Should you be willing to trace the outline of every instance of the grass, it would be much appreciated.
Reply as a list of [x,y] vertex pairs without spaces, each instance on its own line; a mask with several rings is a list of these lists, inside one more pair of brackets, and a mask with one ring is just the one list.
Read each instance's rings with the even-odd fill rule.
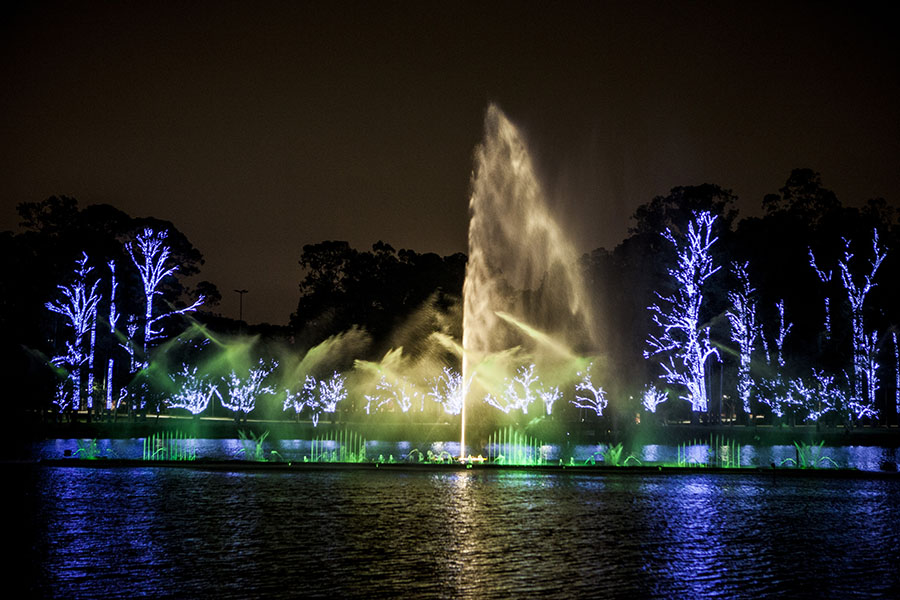
[[267,455],[263,445],[269,434],[268,430],[258,436],[251,431],[249,435],[240,429],[238,432],[243,447],[237,453],[250,457],[250,460],[258,462],[266,462],[270,459],[277,459],[281,460],[281,455],[276,451],[272,449]]
[[82,459],[93,460],[100,458],[102,453],[99,449],[96,438],[91,440],[77,440],[78,448],[75,450],[74,455]]
[[824,444],[824,439],[819,444],[813,445],[795,441],[794,443],[796,454],[796,459],[788,458],[782,461],[779,466],[783,466],[789,463],[793,463],[793,466],[803,469],[810,469],[819,468],[822,463],[829,463],[834,467],[838,467],[838,464],[832,459],[822,453]]

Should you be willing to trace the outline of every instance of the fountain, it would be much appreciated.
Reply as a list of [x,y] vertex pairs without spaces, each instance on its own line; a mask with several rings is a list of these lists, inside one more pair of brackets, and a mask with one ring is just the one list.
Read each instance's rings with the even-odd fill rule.
[[[140,389],[128,390],[142,406],[152,393],[170,409],[186,410],[192,414],[191,433],[198,434],[200,413],[214,417],[217,404],[234,414],[235,422],[247,424],[249,412],[264,418],[280,408],[311,420],[311,426],[296,427],[289,435],[313,435],[313,462],[324,434],[317,434],[320,418],[327,414],[331,425],[361,417],[369,430],[385,431],[387,423],[444,421],[443,435],[431,429],[412,432],[414,436],[451,440],[458,414],[460,444],[455,456],[468,463],[467,424],[472,435],[474,455],[503,439],[505,459],[522,454],[515,447],[520,439],[536,439],[524,432],[526,422],[551,416],[555,404],[564,398],[581,408],[589,405],[599,416],[607,403],[603,389],[591,383],[592,360],[583,355],[595,346],[590,304],[581,279],[577,251],[551,213],[551,203],[540,182],[522,134],[494,104],[486,108],[483,142],[476,148],[471,186],[468,264],[463,289],[462,314],[442,311],[428,302],[391,336],[392,348],[379,360],[372,360],[373,339],[359,326],[328,338],[300,355],[288,346],[260,348],[265,357],[256,355],[257,338],[212,333],[196,321],[180,335],[153,346],[133,347],[132,335],[124,343],[140,379]],[[158,254],[167,274],[175,270],[162,234],[147,230],[142,235],[156,244],[144,254]],[[171,456],[173,452],[155,452],[153,457]],[[145,321],[153,318],[149,302]],[[364,416],[359,410],[364,398]]]
[[580,339],[582,344],[592,344],[592,323],[590,307],[578,269],[578,254],[550,213],[547,197],[538,179],[523,136],[496,105],[490,105],[486,112],[484,140],[476,150],[470,202],[469,255],[464,287],[463,338],[463,379],[467,387],[461,413],[460,453],[465,455],[467,418],[476,405],[471,400],[496,392],[506,377],[522,362],[525,353],[547,373],[563,364],[563,371],[569,376],[575,356],[564,341]]
[[[760,464],[753,431],[742,431],[741,439],[686,442],[667,451],[638,449],[622,461],[622,437],[666,437],[677,445],[685,436],[641,426],[638,412],[632,426],[603,417],[611,399],[602,385],[610,377],[598,352],[590,301],[582,281],[577,251],[552,213],[552,203],[541,184],[522,133],[492,104],[485,113],[483,142],[476,147],[471,185],[468,263],[461,302],[427,300],[395,327],[388,339],[373,339],[362,326],[353,326],[300,353],[295,346],[244,335],[213,334],[199,322],[148,350],[136,347],[138,322],[129,318],[129,334],[116,337],[115,343],[129,354],[133,378],[112,410],[112,422],[121,403],[145,407],[148,400],[171,411],[165,418],[110,430],[129,439],[144,439],[143,459],[171,462],[227,454],[200,440],[232,439],[239,433],[244,457],[260,462],[372,462],[402,462],[443,463],[451,457],[466,467],[476,462],[524,466],[573,465],[603,456],[603,465],[707,465],[726,468],[764,464],[821,465],[829,461],[798,448],[795,458],[779,456]],[[75,389],[94,372],[82,349],[66,359],[88,367],[63,375],[61,409],[85,394]],[[97,282],[60,290],[73,302],[48,305],[51,312],[76,312]],[[671,397],[669,390],[645,385],[640,401],[648,416]],[[82,442],[73,455],[86,458],[102,456],[101,445]],[[76,319],[75,346],[87,346],[87,321]],[[246,431],[215,414],[217,406],[231,411]],[[75,272],[82,280],[89,274],[86,257]],[[817,375],[823,397],[832,381]],[[304,444],[272,447],[290,439]],[[115,309],[114,279],[109,302]],[[792,442],[817,439],[810,434]]]

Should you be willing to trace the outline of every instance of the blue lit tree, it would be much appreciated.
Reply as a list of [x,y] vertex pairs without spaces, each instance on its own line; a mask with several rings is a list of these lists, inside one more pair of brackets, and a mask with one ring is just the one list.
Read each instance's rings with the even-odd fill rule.
[[825,312],[825,332],[826,338],[831,338],[831,315],[830,298],[828,294],[828,287],[833,278],[833,271],[826,272],[819,268],[816,262],[815,255],[810,247],[808,251],[811,266],[820,280],[826,287],[826,292],[824,300]]
[[169,375],[176,387],[176,391],[168,398],[167,405],[171,408],[180,408],[188,410],[196,419],[206,409],[214,396],[222,400],[218,388],[217,383],[207,376],[198,375],[198,367],[189,367],[186,363],[176,375]]
[[712,233],[715,216],[708,212],[700,212],[688,223],[686,239],[681,244],[668,228],[662,236],[674,246],[678,258],[676,267],[667,271],[677,284],[677,290],[669,295],[656,294],[660,302],[649,307],[653,322],[661,330],[658,335],[650,335],[646,341],[649,348],[644,351],[644,357],[648,358],[659,355],[668,359],[661,362],[663,373],[660,377],[670,384],[684,386],[685,392],[680,398],[688,401],[695,413],[706,411],[708,405],[705,368],[707,360],[712,356],[718,357],[718,352],[709,343],[709,327],[700,324],[700,313],[703,303],[703,288],[706,281],[720,269],[714,265],[711,249],[717,239]]
[[651,384],[645,387],[642,391],[641,398],[641,405],[649,412],[655,414],[659,405],[666,401],[668,399],[668,395],[666,391],[659,388]]
[[[139,327],[138,320],[134,315],[130,315],[126,323],[126,342],[119,344],[129,354],[129,372],[133,374],[139,370],[140,364],[137,355],[137,349],[134,342]],[[123,390],[125,393],[123,397],[127,397],[127,390]]]
[[[127,244],[126,248],[141,277],[144,299],[142,354],[139,359],[135,359],[134,347],[129,349],[132,360],[132,371],[144,368],[148,365],[150,345],[162,336],[162,331],[154,326],[161,320],[173,316],[193,311],[204,302],[203,296],[199,297],[195,302],[182,308],[160,313],[154,310],[154,297],[162,294],[160,288],[165,278],[174,274],[178,267],[170,261],[171,249],[166,243],[167,233],[146,228]],[[142,408],[146,398],[140,397],[140,407],[132,400],[131,409]],[[134,339],[137,328],[130,325],[130,339]]]
[[828,413],[834,413],[839,414],[847,418],[848,414],[849,400],[844,389],[836,383],[836,378],[832,375],[827,375],[824,371],[813,369],[811,384],[807,384],[801,379],[796,379],[791,382],[792,392],[806,412],[805,419],[811,421],[817,421]]
[[277,365],[275,361],[267,364],[261,358],[258,366],[250,368],[246,377],[241,376],[233,369],[229,376],[222,378],[226,385],[227,397],[221,399],[222,406],[235,412],[235,422],[246,421],[248,414],[255,408],[257,399],[262,394],[275,394],[274,388],[269,385],[264,385],[264,381]]
[[734,263],[732,269],[738,284],[738,289],[727,294],[732,307],[725,313],[731,326],[731,339],[739,345],[739,358],[737,391],[745,413],[751,414],[750,399],[753,383],[751,375],[751,359],[759,332],[759,326],[756,320],[756,307],[755,290],[750,284],[748,272],[748,263]]
[[779,316],[779,325],[778,330],[773,339],[775,348],[774,358],[770,352],[764,335],[762,339],[768,370],[767,375],[759,377],[755,386],[757,397],[761,403],[769,406],[775,416],[794,418],[800,415],[804,406],[805,396],[796,394],[798,384],[788,378],[786,372],[786,361],[784,357],[784,347],[786,339],[793,327],[793,323],[785,321],[785,314],[784,301],[780,300],[776,305]]
[[[116,279],[115,266],[115,261],[111,260],[107,263],[110,271],[110,288],[109,330],[111,339],[116,339],[116,327],[119,317],[116,305],[116,297],[118,284]],[[107,361],[106,388],[106,409],[111,411],[114,407],[114,378],[113,380],[115,359],[112,351],[110,351]]]
[[283,412],[287,412],[289,408],[293,408],[295,414],[298,418],[305,405],[306,389],[308,382],[305,382],[303,387],[298,391],[293,390],[297,388],[285,388],[285,399],[283,403]]
[[307,399],[306,404],[310,409],[313,423],[315,427],[318,422],[320,415],[324,413],[334,414],[336,412],[338,403],[347,398],[348,392],[345,386],[345,378],[335,371],[330,378],[319,380],[314,393]]
[[165,278],[174,274],[179,267],[169,261],[171,249],[165,242],[167,235],[164,231],[156,232],[148,228],[136,236],[135,240],[127,245],[127,249],[141,276],[145,301],[145,311],[143,325],[143,349],[146,355],[150,343],[158,339],[163,333],[159,330],[154,328],[154,324],[165,318],[193,311],[202,304],[204,300],[202,296],[189,306],[154,315],[153,298],[162,294],[159,288]]
[[288,391],[283,410],[293,408],[298,415],[304,407],[309,407],[313,424],[316,428],[320,417],[324,413],[335,413],[339,402],[347,398],[348,392],[345,386],[345,378],[335,371],[330,378],[319,380],[310,375],[306,376],[302,390],[295,394]]
[[[98,291],[99,280],[89,281],[89,275],[93,269],[87,266],[88,256],[84,252],[81,259],[76,262],[75,279],[70,285],[58,285],[62,298],[46,303],[47,309],[63,316],[67,325],[74,332],[74,339],[65,342],[66,353],[50,359],[53,365],[67,369],[67,378],[71,383],[71,396],[65,383],[60,384],[56,397],[56,402],[62,409],[70,406],[77,411],[81,409],[83,396],[82,369],[86,362],[91,366],[93,362],[97,309],[100,299]],[[88,367],[87,409],[92,409],[92,391],[93,375]]]
[[850,266],[854,256],[850,251],[850,240],[844,239],[845,251],[843,256],[838,262],[838,266],[851,310],[853,359],[852,396],[851,403],[855,408],[856,419],[868,416],[877,416],[875,405],[875,394],[878,388],[876,353],[877,334],[866,331],[863,310],[866,297],[875,285],[874,278],[886,255],[887,249],[879,243],[878,229],[873,231],[873,247],[872,256],[868,262],[868,268],[861,281],[853,277]]
[[346,399],[348,395],[348,391],[345,385],[345,378],[335,371],[330,378],[318,381],[317,393],[313,399],[307,401],[307,406],[311,409],[314,426],[316,426],[320,415],[324,413],[334,414],[336,412],[338,403]]

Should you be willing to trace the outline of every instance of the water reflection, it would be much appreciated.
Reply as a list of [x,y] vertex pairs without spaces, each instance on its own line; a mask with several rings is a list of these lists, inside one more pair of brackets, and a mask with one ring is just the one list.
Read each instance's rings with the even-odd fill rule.
[[732,597],[892,595],[900,586],[900,481],[786,480],[762,476],[662,475],[595,476],[570,471],[557,473],[462,471],[324,471],[297,473],[228,473],[162,469],[20,468],[5,475],[12,488],[25,492],[13,502],[26,524],[12,530],[24,549],[21,563],[40,565],[29,581],[34,596],[128,598],[138,595],[178,597],[400,597],[457,598]]

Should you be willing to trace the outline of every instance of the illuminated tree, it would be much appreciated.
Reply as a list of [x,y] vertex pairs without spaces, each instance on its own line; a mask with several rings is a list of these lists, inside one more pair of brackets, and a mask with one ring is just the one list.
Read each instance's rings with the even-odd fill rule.
[[669,360],[660,363],[664,372],[660,377],[671,384],[683,386],[686,391],[681,397],[691,403],[693,412],[705,412],[708,405],[705,368],[706,362],[712,355],[718,357],[718,351],[709,343],[709,326],[700,326],[700,313],[703,302],[702,285],[720,269],[714,265],[711,248],[718,239],[711,234],[716,217],[708,212],[700,212],[689,222],[685,243],[679,243],[668,229],[661,235],[675,247],[678,259],[677,266],[667,272],[679,285],[673,294],[665,296],[657,293],[660,302],[649,307],[653,322],[661,330],[658,335],[650,335],[647,340],[648,349],[643,353],[646,359],[660,354]]
[[[202,296],[189,306],[154,315],[154,297],[162,294],[160,287],[164,279],[170,276],[177,270],[178,266],[170,263],[171,248],[166,243],[167,233],[163,231],[156,232],[150,228],[146,228],[125,246],[141,277],[145,302],[143,324],[142,357],[136,361],[133,348],[129,350],[132,360],[132,371],[147,367],[150,344],[161,337],[162,331],[154,328],[154,324],[168,317],[194,311],[204,300]],[[146,399],[141,396],[140,401],[142,406]],[[132,408],[138,408],[133,401]],[[131,329],[133,335],[137,329]],[[147,391],[143,389],[142,396]]]
[[182,408],[187,410],[197,418],[207,408],[214,395],[221,400],[221,396],[216,382],[207,377],[197,375],[198,370],[196,366],[192,368],[185,364],[180,372],[169,376],[176,386],[176,391],[169,399],[167,403],[170,408]]
[[753,386],[751,375],[751,357],[759,331],[759,327],[756,321],[756,301],[754,297],[755,290],[751,287],[747,271],[748,263],[741,264],[735,263],[733,267],[733,272],[738,282],[738,291],[728,292],[728,298],[731,304],[731,308],[726,314],[731,326],[731,338],[739,347],[739,358],[737,390],[745,413],[750,414],[750,397]]
[[345,378],[336,372],[329,379],[318,380],[310,374],[306,376],[303,387],[299,393],[292,393],[288,390],[283,410],[293,407],[296,413],[300,413],[304,406],[309,407],[313,424],[316,428],[321,413],[336,413],[337,404],[346,398],[348,394],[345,384]]
[[[74,339],[65,343],[66,353],[50,360],[56,366],[65,367],[72,385],[71,400],[68,399],[64,383],[60,385],[55,402],[62,408],[70,406],[75,410],[80,410],[82,403],[82,367],[86,361],[92,366],[95,342],[95,333],[86,339],[89,332],[95,332],[96,312],[100,297],[97,291],[99,279],[89,283],[88,276],[93,269],[87,266],[88,257],[86,253],[82,253],[82,258],[76,262],[75,279],[71,285],[58,286],[63,298],[45,303],[46,309],[64,316],[67,325],[74,331]],[[88,409],[92,409],[91,386],[94,377],[89,368],[87,404]]]
[[285,399],[283,405],[283,411],[287,411],[289,408],[293,408],[298,417],[305,405],[306,394],[305,393],[307,382],[305,381],[303,387],[298,391],[294,391],[290,388],[285,388]]
[[826,285],[826,292],[824,300],[825,310],[825,329],[826,337],[831,338],[831,317],[830,298],[828,295],[828,286],[831,282],[833,278],[833,271],[824,272],[817,265],[814,254],[810,247],[808,251],[811,266],[822,283]]
[[665,390],[662,390],[651,384],[644,388],[641,395],[641,404],[649,413],[655,413],[659,405],[668,399],[668,395]]
[[440,376],[436,378],[428,395],[436,402],[441,403],[446,414],[453,415],[461,414],[462,404],[466,392],[466,388],[461,374],[447,367],[444,367]]
[[415,384],[405,377],[393,376],[389,379],[387,374],[382,374],[381,378],[376,385],[376,390],[383,393],[375,395],[366,395],[366,413],[369,414],[373,404],[376,411],[386,404],[393,404],[404,413],[408,412],[416,401],[422,401],[423,397]]
[[332,376],[326,380],[320,380],[318,383],[317,394],[313,401],[307,401],[307,406],[309,406],[312,412],[312,419],[315,426],[321,413],[335,413],[339,402],[347,398],[348,392],[345,386],[345,378],[335,371]]
[[538,394],[541,398],[545,407],[545,411],[547,416],[551,415],[553,404],[562,397],[562,393],[560,391],[558,386],[552,386],[547,388],[538,390]]
[[873,233],[873,253],[868,264],[868,272],[864,274],[862,281],[858,282],[851,273],[851,262],[855,256],[850,252],[850,241],[844,238],[845,251],[843,258],[838,261],[838,265],[851,310],[852,341],[853,349],[853,376],[852,383],[853,397],[850,401],[864,410],[858,411],[859,415],[877,416],[875,405],[875,394],[878,388],[877,373],[878,365],[876,361],[876,334],[866,332],[863,314],[863,309],[866,296],[875,285],[874,278],[886,255],[887,249],[879,244],[879,236],[876,228]]
[[527,415],[528,408],[536,398],[539,383],[539,379],[535,372],[535,364],[520,366],[515,376],[511,379],[506,378],[504,391],[498,396],[489,393],[485,398],[485,402],[506,413],[516,410],[520,410]]
[[[116,327],[119,317],[116,306],[117,283],[115,269],[115,261],[108,261],[111,279],[110,291],[109,330],[112,339],[116,338]],[[113,375],[115,359],[112,351],[110,351],[107,362],[106,389],[106,409],[111,411],[114,407],[113,403],[114,387]]]
[[800,379],[792,381],[792,390],[796,396],[802,399],[802,405],[807,411],[805,418],[810,421],[817,421],[829,412],[841,413],[848,404],[848,399],[844,390],[835,383],[835,377],[819,370],[813,369],[812,374],[812,385],[808,386]]
[[605,392],[602,387],[594,385],[591,378],[590,371],[593,365],[591,362],[583,372],[579,372],[578,375],[581,379],[575,386],[576,393],[575,399],[570,402],[577,407],[587,409],[594,411],[597,416],[602,416],[604,410],[608,404],[608,400]]
[[785,374],[784,343],[794,324],[785,321],[784,301],[780,300],[776,305],[779,315],[779,326],[778,331],[774,338],[775,350],[774,361],[764,337],[762,338],[766,359],[769,369],[770,376],[760,377],[756,383],[757,395],[760,402],[770,407],[775,416],[782,417],[786,414],[796,416],[799,409],[804,406],[802,399],[795,394],[796,384],[788,380]]
[[159,288],[163,280],[174,273],[178,269],[177,265],[170,264],[169,259],[172,250],[165,242],[167,236],[166,232],[156,232],[148,228],[136,236],[135,240],[127,245],[127,249],[141,276],[145,301],[143,348],[146,355],[150,343],[161,336],[162,332],[154,328],[154,324],[165,318],[193,311],[203,303],[203,296],[199,297],[194,303],[186,307],[159,314],[154,316],[153,297],[162,294]]
[[120,346],[129,354],[129,371],[134,374],[139,368],[139,364],[136,352],[136,347],[133,341],[139,328],[136,316],[130,316],[126,324],[126,329],[127,341],[120,344]]
[[247,415],[255,408],[257,397],[262,394],[274,394],[274,387],[262,384],[266,378],[277,366],[277,362],[274,361],[267,365],[264,360],[260,359],[259,366],[250,368],[247,377],[241,377],[233,370],[227,378],[223,378],[227,388],[227,399],[221,398],[221,405],[234,412],[236,421],[247,421]]

